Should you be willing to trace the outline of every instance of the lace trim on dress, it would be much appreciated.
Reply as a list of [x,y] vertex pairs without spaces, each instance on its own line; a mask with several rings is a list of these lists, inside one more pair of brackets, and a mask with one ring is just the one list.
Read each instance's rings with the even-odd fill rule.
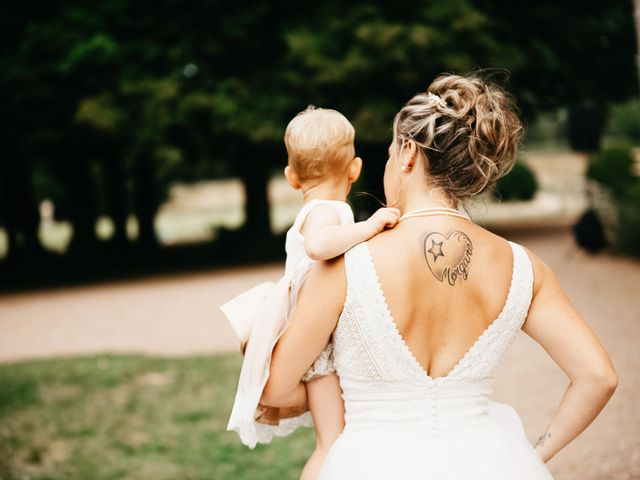
[[[511,281],[505,302],[499,314],[485,329],[446,375],[437,377],[430,376],[414,355],[399,330],[387,303],[368,244],[364,242],[362,247],[367,265],[367,270],[371,274],[364,276],[371,278],[371,292],[375,292],[374,299],[370,299],[372,303],[379,304],[382,311],[378,313],[383,320],[383,326],[402,347],[413,368],[417,372],[430,383],[440,382],[459,376],[466,366],[468,372],[482,370],[474,367],[480,364],[484,365],[485,374],[490,374],[494,372],[515,337],[515,331],[509,325],[520,327],[524,319],[523,315],[529,308],[531,289],[531,276],[522,270],[528,262],[523,262],[522,255],[527,255],[519,245],[509,242],[513,256]],[[480,346],[488,343],[494,347],[492,354],[484,350],[478,354]],[[528,292],[530,298],[525,298]]]
[[301,380],[306,382],[314,378],[327,375],[335,371],[334,361],[333,344],[331,340],[314,362],[310,368],[306,371]]
[[348,371],[358,370],[358,374],[368,380],[374,381],[382,378],[382,371],[376,359],[364,338],[360,322],[351,304],[347,301],[334,335],[335,355],[335,361],[336,367],[340,370],[340,365],[348,366]]
[[369,261],[365,249],[367,244],[361,243],[347,252],[345,259],[348,285],[345,306],[351,308],[351,316],[354,320],[362,340],[358,350],[367,352],[367,361],[363,364],[361,360],[355,364],[350,363],[345,370],[352,373],[354,369],[361,370],[365,368],[376,370],[376,378],[394,381],[403,380],[419,381],[420,377],[410,361],[399,348],[389,348],[393,343],[393,333],[389,330],[393,328],[385,318],[387,314],[385,309],[383,300],[377,290],[375,279],[372,275]]

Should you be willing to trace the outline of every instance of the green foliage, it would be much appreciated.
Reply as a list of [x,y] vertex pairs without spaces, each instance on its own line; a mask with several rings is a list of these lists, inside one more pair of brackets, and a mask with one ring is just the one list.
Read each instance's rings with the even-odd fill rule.
[[613,240],[615,248],[621,252],[629,255],[640,256],[640,178],[637,173],[632,149],[619,147],[602,151],[591,158],[590,164],[586,175],[606,188],[610,194],[608,203],[612,204],[616,217],[611,220]]
[[619,104],[612,107],[609,116],[609,120],[606,133],[611,139],[611,140],[636,146],[640,146],[640,100],[634,99],[625,103]]
[[37,398],[37,386],[36,382],[29,378],[25,378],[12,372],[6,372],[0,379],[0,418],[7,412],[17,409],[27,407],[35,403]]
[[615,230],[616,243],[620,251],[633,256],[640,257],[640,178],[636,183],[628,188],[623,196],[617,199],[617,205],[618,221]]
[[611,149],[603,150],[591,157],[587,172],[587,176],[610,189],[615,196],[620,196],[624,194],[625,190],[637,180],[633,173],[633,158],[631,150],[627,148],[615,148]]
[[24,478],[28,474],[30,478],[100,480],[123,478],[135,480],[159,479],[253,479],[276,480],[297,479],[314,443],[313,429],[301,429],[289,437],[276,439],[270,445],[259,445],[253,451],[241,444],[235,433],[225,431],[234,395],[241,359],[239,355],[172,359],[135,356],[102,355],[91,357],[22,362],[0,366],[0,379],[10,378],[10,382],[0,383],[1,400],[7,405],[0,411],[0,479]]
[[495,197],[503,201],[525,200],[529,200],[533,198],[538,188],[538,184],[534,174],[530,167],[521,162],[516,162],[512,170],[504,177],[498,180],[493,192]]
[[[359,141],[380,145],[388,143],[391,121],[402,104],[444,70],[462,73],[486,66],[504,67],[512,73],[509,85],[527,117],[589,98],[599,104],[627,99],[636,89],[633,59],[635,45],[630,2],[608,3],[588,0],[530,2],[401,0],[395,2],[341,1],[272,3],[261,0],[238,2],[201,2],[185,7],[174,2],[152,2],[148,0],[109,0],[95,3],[66,0],[49,3],[9,0],[0,7],[4,49],[0,53],[0,92],[5,100],[0,107],[0,141],[6,150],[0,194],[0,219],[18,232],[10,238],[37,235],[27,222],[45,193],[67,207],[76,232],[88,243],[99,202],[122,226],[128,213],[135,213],[141,223],[141,237],[153,237],[153,216],[170,183],[216,176],[239,176],[249,184],[251,174],[265,180],[270,170],[284,162],[284,156],[271,145],[281,145],[284,127],[293,115],[309,104],[337,108],[353,121]],[[264,216],[259,206],[266,195],[255,195],[247,200],[247,209]],[[107,191],[104,202],[93,198],[94,192]],[[90,172],[102,170],[104,176],[95,179]],[[256,215],[247,215],[248,221],[256,223]]]
[[[165,142],[163,123],[142,105],[167,98],[161,84],[165,79],[174,85],[175,100],[170,110],[176,124],[187,122],[190,106],[208,109],[209,128],[221,135],[232,131],[255,141],[281,141],[282,131],[291,115],[310,103],[337,107],[354,119],[363,138],[379,140],[400,105],[442,71],[464,72],[485,65],[499,65],[513,72],[512,87],[528,112],[588,97],[598,101],[627,96],[635,89],[633,70],[633,29],[629,5],[603,5],[597,1],[561,3],[545,2],[525,7],[514,3],[459,0],[445,2],[418,0],[379,4],[359,0],[348,3],[332,1],[304,5],[288,2],[280,8],[259,0],[236,3],[204,3],[188,8],[145,1],[110,0],[97,5],[65,1],[37,16],[28,15],[30,1],[5,5],[8,17],[28,27],[9,38],[15,47],[1,61],[5,78],[2,85],[43,92],[54,111],[69,109],[77,113],[86,97],[121,96],[122,130],[134,128],[140,133],[156,131],[155,141]],[[126,94],[127,85],[150,82],[156,86],[135,97]],[[28,74],[21,66],[32,66],[29,83],[20,82]],[[220,139],[210,130],[204,131],[210,141]],[[194,92],[199,99],[196,106],[187,97]],[[608,88],[600,88],[606,77]]]

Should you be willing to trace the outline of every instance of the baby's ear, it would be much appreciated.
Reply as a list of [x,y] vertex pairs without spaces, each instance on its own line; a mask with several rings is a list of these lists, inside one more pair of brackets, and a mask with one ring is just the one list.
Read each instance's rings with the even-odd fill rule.
[[348,174],[348,178],[350,183],[355,183],[358,179],[361,173],[362,167],[362,159],[359,157],[355,157],[351,162],[349,166]]
[[301,183],[297,174],[293,169],[293,168],[289,165],[285,167],[284,172],[285,177],[290,186],[294,189],[297,190],[301,188]]

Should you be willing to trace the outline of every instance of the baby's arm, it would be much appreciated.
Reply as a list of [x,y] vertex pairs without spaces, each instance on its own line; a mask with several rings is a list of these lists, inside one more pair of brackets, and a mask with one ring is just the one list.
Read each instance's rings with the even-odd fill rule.
[[319,205],[310,211],[300,231],[305,239],[305,251],[310,258],[317,261],[328,260],[342,254],[357,244],[367,240],[386,228],[395,226],[399,217],[399,210],[394,208],[380,208],[368,220],[341,226],[339,213],[332,207],[327,205]]

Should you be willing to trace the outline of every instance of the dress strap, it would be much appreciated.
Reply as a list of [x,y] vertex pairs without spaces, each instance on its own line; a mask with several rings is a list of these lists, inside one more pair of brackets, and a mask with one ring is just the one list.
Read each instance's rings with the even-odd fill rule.
[[299,233],[301,228],[310,212],[319,205],[326,205],[336,209],[340,217],[340,224],[342,225],[354,222],[354,218],[352,210],[348,203],[340,201],[332,200],[314,199],[305,204],[298,213],[294,222],[294,230]]
[[365,248],[366,246],[364,242],[361,242],[350,249],[344,254],[345,266],[345,271],[347,282],[347,298],[345,303],[349,303],[357,294],[356,292],[361,289],[367,282],[370,272],[366,269],[367,265],[367,260]]
[[513,282],[515,307],[519,314],[513,318],[519,329],[526,319],[527,314],[532,300],[533,290],[533,268],[529,257],[525,249],[517,243],[509,241],[513,254]]

